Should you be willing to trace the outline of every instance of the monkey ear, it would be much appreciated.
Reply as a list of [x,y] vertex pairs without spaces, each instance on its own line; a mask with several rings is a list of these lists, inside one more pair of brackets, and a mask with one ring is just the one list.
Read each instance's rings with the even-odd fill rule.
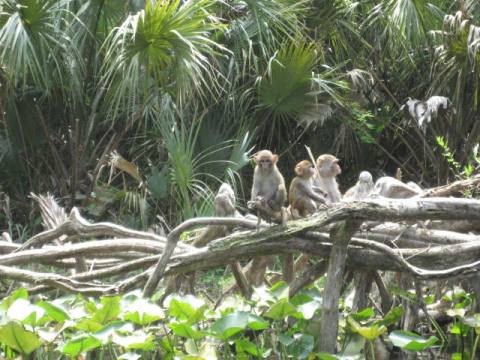
[[300,166],[298,165],[296,165],[294,170],[297,176],[301,176],[303,172]]
[[276,164],[278,160],[278,156],[277,154],[273,154],[272,158],[272,162],[275,164]]

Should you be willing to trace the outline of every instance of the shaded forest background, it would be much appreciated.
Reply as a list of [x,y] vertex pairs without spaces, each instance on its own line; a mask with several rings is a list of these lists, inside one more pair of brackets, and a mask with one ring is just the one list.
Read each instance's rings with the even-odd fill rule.
[[296,162],[306,158],[305,143],[316,155],[327,152],[338,155],[345,172],[339,177],[343,189],[351,185],[360,170],[369,170],[377,177],[401,169],[405,178],[429,187],[472,175],[478,167],[480,63],[480,3],[474,0],[456,1],[393,0],[379,1],[322,0],[166,1],[74,0],[5,0],[0,3],[0,141],[1,229],[9,232],[16,242],[28,238],[41,222],[28,193],[52,192],[68,207],[79,206],[90,220],[110,220],[143,230],[154,225],[166,230],[189,217],[212,214],[213,194],[223,180],[233,184],[241,207],[249,195],[252,168],[248,156],[264,147],[280,154],[279,167],[289,182]]

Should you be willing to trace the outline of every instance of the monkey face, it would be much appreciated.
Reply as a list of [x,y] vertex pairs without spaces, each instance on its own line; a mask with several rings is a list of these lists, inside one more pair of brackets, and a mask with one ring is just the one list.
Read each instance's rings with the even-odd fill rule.
[[335,176],[341,174],[342,171],[340,165],[338,164],[339,160],[335,158],[332,162],[331,168],[334,175]]
[[253,156],[253,158],[258,167],[264,170],[269,170],[273,168],[273,167],[276,163],[278,159],[278,157],[276,154],[272,154],[270,151],[266,150],[262,150]]
[[331,176],[335,177],[341,173],[341,169],[338,163],[339,161],[336,157],[330,154],[324,154],[320,156],[319,156],[317,160],[317,166],[322,176]]
[[266,170],[272,168],[273,164],[272,160],[267,158],[262,158],[264,159],[260,159],[257,164],[263,169]]
[[313,177],[315,174],[315,170],[313,166],[310,161],[306,160],[303,160],[297,164],[295,168],[295,172],[298,176],[302,177],[307,178]]

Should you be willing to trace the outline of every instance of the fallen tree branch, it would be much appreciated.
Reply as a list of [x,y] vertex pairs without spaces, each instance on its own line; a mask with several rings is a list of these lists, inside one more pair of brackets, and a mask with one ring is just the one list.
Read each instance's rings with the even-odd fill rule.
[[157,263],[153,272],[147,282],[143,291],[144,296],[149,297],[153,294],[161,278],[163,277],[167,264],[171,257],[178,242],[180,235],[185,231],[195,226],[204,225],[216,225],[237,226],[241,226],[249,228],[257,228],[257,223],[252,221],[238,218],[226,218],[202,218],[190,219],[179,225],[168,234],[166,246],[162,256]]
[[88,295],[101,295],[114,292],[114,288],[111,286],[85,283],[74,280],[64,276],[48,273],[35,272],[27,270],[18,269],[6,266],[0,265],[0,276],[23,282],[38,284],[39,283],[70,292]]
[[426,190],[422,195],[422,197],[442,197],[454,195],[460,193],[466,189],[474,186],[478,186],[480,183],[480,175],[476,175],[466,180],[461,180],[445,185],[429,189]]
[[[115,237],[132,238],[157,241],[161,243],[165,243],[166,239],[153,233],[144,232],[130,229],[116,224],[106,222],[91,224],[81,216],[77,208],[73,208],[70,213],[68,220],[55,229],[45,231],[34,236],[21,245],[16,252],[35,246],[40,246],[50,242],[64,235],[68,236],[91,237],[96,237],[100,236],[107,237]],[[184,244],[179,245],[187,251],[191,246]]]

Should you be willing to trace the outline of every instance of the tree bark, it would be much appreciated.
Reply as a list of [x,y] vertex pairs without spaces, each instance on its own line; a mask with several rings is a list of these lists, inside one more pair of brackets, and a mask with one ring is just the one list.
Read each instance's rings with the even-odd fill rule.
[[348,220],[339,224],[331,231],[330,236],[333,243],[333,247],[330,256],[327,274],[327,281],[323,292],[322,315],[318,346],[319,351],[324,351],[330,353],[336,353],[336,341],[338,333],[338,310],[340,294],[347,256],[347,248],[351,238],[358,229],[361,224],[360,222]]

